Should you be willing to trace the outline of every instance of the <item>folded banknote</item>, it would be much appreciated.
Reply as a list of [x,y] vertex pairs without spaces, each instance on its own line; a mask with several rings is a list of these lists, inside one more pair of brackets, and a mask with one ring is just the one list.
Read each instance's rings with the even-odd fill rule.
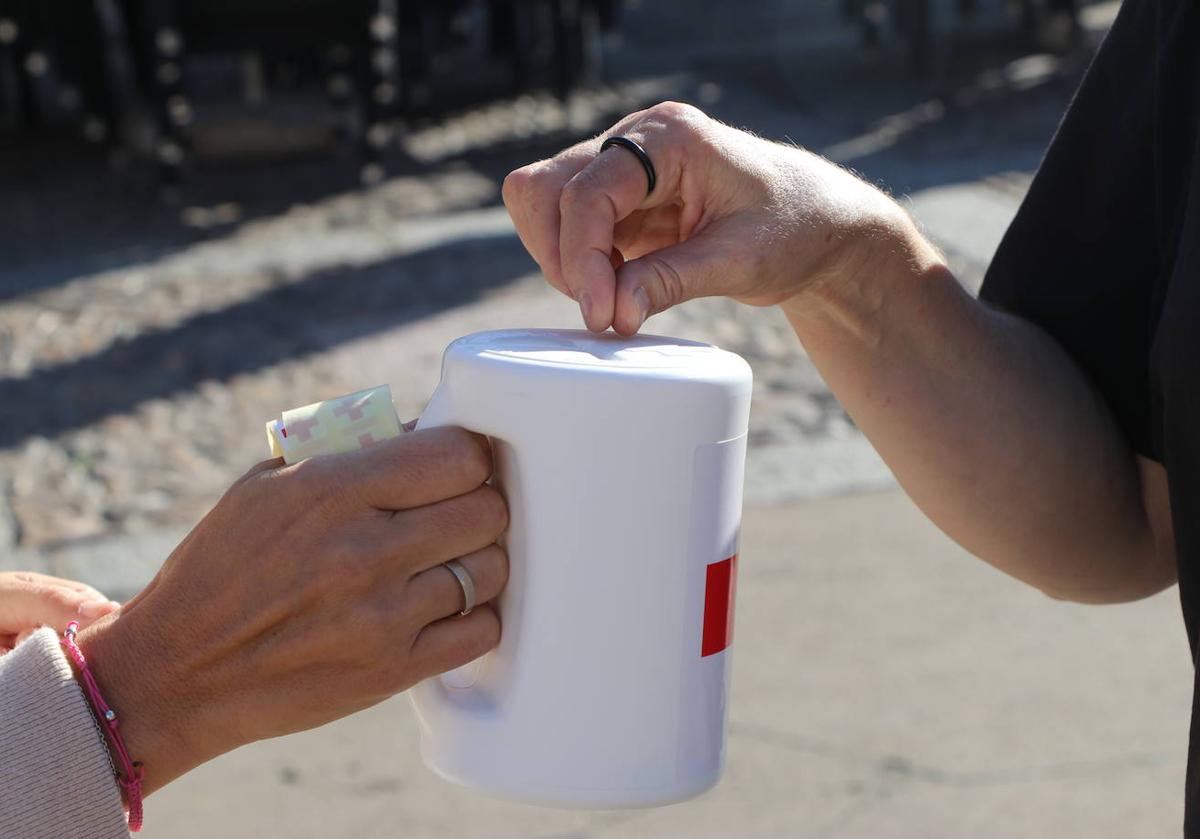
[[361,449],[403,433],[404,429],[395,410],[387,384],[331,399],[284,411],[280,418],[266,422],[266,431],[272,456],[283,458],[286,463],[292,464],[317,455],[341,453]]

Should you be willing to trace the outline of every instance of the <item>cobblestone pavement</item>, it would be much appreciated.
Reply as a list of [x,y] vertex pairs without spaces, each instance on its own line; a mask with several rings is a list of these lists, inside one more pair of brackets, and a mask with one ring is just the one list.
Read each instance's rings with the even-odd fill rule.
[[[94,152],[50,139],[8,148],[0,156],[0,252],[7,254],[0,272],[0,546],[50,551],[112,534],[153,533],[194,522],[236,475],[264,454],[263,421],[283,408],[389,381],[402,414],[415,416],[436,382],[439,352],[450,339],[479,328],[577,324],[572,305],[546,289],[514,236],[498,197],[499,180],[509,169],[604,127],[625,112],[669,97],[691,101],[733,123],[821,150],[906,198],[970,286],[976,285],[1082,69],[1087,50],[1067,55],[1025,54],[986,20],[957,35],[934,82],[908,80],[889,53],[863,58],[827,3],[695,4],[693,16],[646,7],[630,9],[625,43],[611,45],[609,83],[562,104],[545,95],[491,100],[409,128],[389,180],[371,189],[350,189],[351,161],[338,158],[250,168],[214,167],[196,173],[173,201],[161,202],[136,177],[111,171]],[[749,492],[751,499],[802,497],[886,483],[889,477],[823,384],[779,314],[709,299],[657,317],[651,331],[713,341],[748,357],[756,372]]]

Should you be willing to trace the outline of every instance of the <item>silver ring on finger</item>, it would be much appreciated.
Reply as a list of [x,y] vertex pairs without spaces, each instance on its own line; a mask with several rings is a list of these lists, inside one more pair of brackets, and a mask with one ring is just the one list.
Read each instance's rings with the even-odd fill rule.
[[449,560],[442,565],[453,574],[462,589],[464,603],[459,615],[464,616],[470,614],[476,604],[476,591],[473,579],[469,573],[459,560]]

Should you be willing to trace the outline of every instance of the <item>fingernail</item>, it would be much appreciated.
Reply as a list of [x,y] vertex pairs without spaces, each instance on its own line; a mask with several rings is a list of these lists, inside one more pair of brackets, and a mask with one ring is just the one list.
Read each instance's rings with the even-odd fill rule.
[[638,327],[642,325],[650,314],[650,302],[647,293],[643,287],[638,287],[632,292],[632,297],[638,316]]
[[77,613],[81,616],[87,618],[95,618],[106,614],[113,610],[113,605],[111,601],[103,600],[92,600],[80,604],[77,609]]

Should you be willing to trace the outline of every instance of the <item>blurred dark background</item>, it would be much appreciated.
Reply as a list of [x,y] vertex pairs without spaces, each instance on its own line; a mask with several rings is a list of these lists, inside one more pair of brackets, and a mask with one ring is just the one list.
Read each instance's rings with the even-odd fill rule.
[[[548,90],[560,99],[621,75],[621,57],[666,43],[763,49],[763,35],[787,36],[777,53],[804,45],[854,49],[884,72],[906,71],[915,78],[937,81],[961,68],[964,59],[989,47],[1016,53],[1037,46],[1061,53],[1085,41],[1079,0],[856,0],[758,3],[724,8],[721,4],[624,2],[620,0],[370,0],[256,0],[249,2],[162,0],[93,0],[81,3],[4,0],[0,5],[0,125],[7,135],[75,134],[115,153],[120,166],[135,158],[153,167],[160,182],[175,183],[192,167],[225,159],[283,159],[346,146],[355,149],[361,181],[371,185],[386,176],[386,158],[409,127],[458,107],[506,96]],[[835,22],[844,30],[843,38],[825,31]]]
[[[871,153],[835,146],[890,117],[884,132],[924,135],[932,123],[973,129],[968,116],[1005,103],[1026,114],[1050,96],[1056,112],[1111,10],[1069,0],[773,0],[752,3],[642,2],[638,0],[400,0],[209,2],[170,0],[91,0],[79,3],[0,0],[0,186],[10,198],[0,210],[7,264],[0,272],[0,295],[28,292],[129,248],[141,253],[192,241],[197,235],[358,185],[374,186],[391,177],[469,166],[489,178],[601,128],[625,112],[669,95],[690,100],[735,123],[834,153],[874,177]],[[893,190],[906,191],[966,172],[896,173],[879,170]],[[46,264],[49,243],[58,258],[85,259],[55,269]],[[1045,123],[1029,128],[1034,148],[1045,142]],[[1006,167],[1003,161],[946,164]]]

